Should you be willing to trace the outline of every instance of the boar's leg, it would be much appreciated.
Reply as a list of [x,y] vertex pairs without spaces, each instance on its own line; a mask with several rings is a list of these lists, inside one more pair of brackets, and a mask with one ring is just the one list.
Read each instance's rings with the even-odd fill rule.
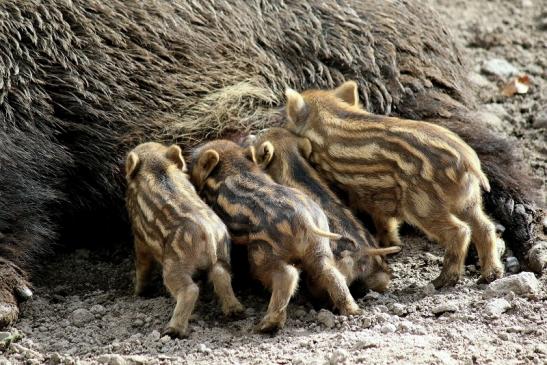
[[351,294],[344,277],[336,267],[332,256],[319,256],[321,257],[309,260],[305,263],[305,269],[309,276],[311,281],[316,285],[326,290],[329,295],[334,306],[344,315],[354,315],[361,314],[361,311]]
[[470,225],[472,230],[471,235],[472,241],[477,250],[479,261],[481,268],[481,277],[480,282],[490,282],[503,276],[504,271],[501,263],[497,246],[497,239],[494,225],[483,211],[478,204],[461,213],[460,217]]
[[187,267],[180,260],[168,258],[163,261],[163,268],[164,282],[171,295],[176,299],[176,305],[172,316],[163,334],[175,338],[185,338],[188,334],[188,322],[193,310],[199,294],[199,287],[193,281]]
[[396,218],[392,217],[386,217],[380,214],[375,214],[372,216],[376,230],[376,235],[378,241],[382,247],[387,247],[395,245],[400,246],[401,242],[399,235],[399,222]]
[[28,286],[29,286],[26,273],[12,263],[0,257],[0,329],[10,325],[17,319],[19,312],[17,303],[17,299],[23,300],[31,297],[32,293]]
[[140,296],[146,295],[150,287],[151,277],[152,272],[154,264],[154,258],[152,254],[143,241],[137,238],[135,240],[135,266],[136,270],[135,285],[135,295]]
[[455,216],[445,211],[440,211],[432,214],[432,218],[425,222],[423,220],[416,222],[418,226],[432,238],[439,241],[445,248],[445,253],[442,271],[438,277],[432,282],[436,289],[447,286],[454,286],[459,281],[463,268],[464,263],[471,237],[471,231],[469,226]]
[[249,247],[249,258],[252,274],[256,278],[266,287],[272,292],[267,312],[256,328],[257,332],[268,333],[274,333],[284,326],[286,319],[286,309],[291,298],[296,290],[299,276],[298,270],[293,266],[286,263],[273,255],[270,247],[266,244],[256,244]]
[[227,264],[217,261],[212,267],[209,273],[209,279],[213,284],[214,290],[221,303],[223,313],[227,316],[240,316],[244,313],[244,308],[243,306],[236,297],[233,291],[230,272]]

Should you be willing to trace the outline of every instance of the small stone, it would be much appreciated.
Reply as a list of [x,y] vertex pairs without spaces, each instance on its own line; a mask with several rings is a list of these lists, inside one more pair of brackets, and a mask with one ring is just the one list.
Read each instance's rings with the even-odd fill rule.
[[142,319],[138,318],[136,319],[132,322],[132,326],[135,327],[140,327],[144,325],[144,321]]
[[499,338],[505,341],[508,341],[509,340],[509,336],[508,333],[504,332],[500,332],[498,335]]
[[6,339],[11,336],[11,333],[9,332],[0,332],[0,341],[2,341]]
[[425,286],[424,286],[422,290],[425,295],[430,295],[435,293],[437,291],[432,283],[429,283]]
[[542,223],[543,227],[543,231],[546,235],[547,233],[547,215],[543,218]]
[[382,312],[383,313],[378,313],[375,317],[377,322],[380,323],[389,322],[391,319],[390,315]]
[[546,109],[539,112],[534,116],[534,120],[532,124],[533,127],[536,128],[547,128],[547,109]]
[[496,237],[496,248],[498,256],[499,257],[501,258],[505,252],[506,250],[506,245],[504,240],[500,237]]
[[494,113],[492,112],[485,111],[482,111],[475,113],[475,118],[486,124],[489,128],[494,129],[492,130],[503,131],[504,129],[504,124],[501,118]]
[[505,78],[519,74],[519,70],[514,66],[504,59],[498,58],[494,58],[486,61],[482,66],[482,71],[487,74],[494,75],[500,77]]
[[547,266],[547,241],[537,241],[532,247],[529,251],[528,256],[528,265],[530,269],[537,273],[542,273]]
[[424,258],[426,262],[436,264],[441,264],[443,260],[441,257],[435,255],[428,252],[427,251],[424,255]]
[[171,339],[168,335],[166,335],[160,338],[160,342],[164,343],[168,343]]
[[71,320],[72,324],[78,327],[93,320],[95,318],[93,314],[89,311],[88,310],[83,308],[79,308],[72,312],[71,316]]
[[322,323],[325,327],[330,328],[334,327],[335,323],[335,317],[333,313],[327,310],[323,309],[321,309],[317,315],[317,318],[318,322]]
[[102,314],[106,312],[106,310],[104,306],[100,305],[94,305],[90,308],[90,312],[94,314]]
[[100,364],[115,365],[124,365],[126,364],[126,360],[120,355],[114,354],[105,354],[98,357],[97,360]]
[[212,352],[213,351],[204,344],[199,344],[198,347],[197,346],[199,352],[206,354],[208,354]]
[[394,303],[392,306],[392,311],[395,315],[400,316],[401,316],[407,313],[406,306],[402,304],[398,303]]
[[521,272],[521,273],[514,275],[501,278],[489,284],[488,290],[495,293],[506,293],[510,291],[514,292],[515,294],[522,295],[533,294],[539,292],[539,283],[534,274],[530,272]]
[[496,232],[499,236],[503,235],[506,229],[503,225],[497,222],[495,224],[495,228]]
[[364,317],[362,320],[362,326],[363,328],[367,328],[371,327],[372,323],[372,319],[369,317]]
[[159,331],[155,330],[153,330],[148,336],[149,339],[153,341],[158,341],[161,337]]
[[295,317],[300,319],[304,319],[307,315],[308,313],[303,309],[297,309],[295,312]]
[[520,272],[520,266],[519,262],[517,258],[513,256],[510,256],[506,258],[506,262],[505,267],[506,267],[506,271],[513,273],[517,273]]
[[245,315],[248,317],[250,317],[254,315],[255,314],[255,310],[256,309],[252,308],[249,307],[245,309]]
[[349,352],[343,349],[336,349],[331,355],[329,361],[330,365],[341,365],[348,364],[350,356]]
[[400,323],[399,323],[397,327],[397,328],[399,332],[408,333],[412,332],[413,326],[413,324],[409,321],[404,321]]
[[490,317],[491,318],[498,318],[506,311],[511,308],[511,304],[505,299],[501,298],[497,298],[492,300],[491,300],[485,304],[485,309],[486,315]]
[[56,365],[61,364],[63,360],[59,353],[53,353],[49,358],[49,360],[48,365]]
[[432,309],[432,313],[436,315],[440,315],[447,312],[455,312],[459,309],[458,308],[456,304],[452,302],[447,302],[439,304]]
[[535,353],[539,353],[542,354],[547,355],[547,345],[545,344],[539,344],[535,346],[534,351]]
[[396,327],[394,324],[390,323],[387,323],[383,325],[380,330],[383,334],[391,333],[395,332],[397,328]]

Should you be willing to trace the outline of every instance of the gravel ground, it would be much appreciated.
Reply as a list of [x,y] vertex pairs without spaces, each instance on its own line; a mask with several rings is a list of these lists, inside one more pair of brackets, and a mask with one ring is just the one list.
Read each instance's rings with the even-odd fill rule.
[[[231,321],[224,319],[207,282],[200,283],[202,291],[197,309],[192,321],[190,337],[182,341],[161,337],[160,332],[175,305],[159,284],[156,296],[146,299],[131,296],[133,263],[126,250],[97,253],[82,249],[59,255],[34,279],[35,297],[22,306],[22,316],[15,326],[0,334],[0,364],[166,364],[177,363],[200,364],[222,363],[279,364],[341,364],[364,363],[482,364],[491,363],[518,364],[547,364],[547,276],[538,278],[526,272],[509,276],[488,286],[475,284],[479,274],[474,265],[467,265],[465,278],[454,288],[435,291],[428,283],[440,272],[443,249],[409,232],[403,236],[404,251],[390,260],[394,275],[393,284],[387,294],[370,293],[358,301],[365,312],[363,316],[347,318],[314,308],[300,294],[291,302],[287,326],[275,337],[253,334],[252,329],[266,309],[268,294],[258,289],[243,286],[235,291],[247,308],[246,319]],[[505,132],[525,141],[537,175],[545,186],[546,167],[547,95],[547,5],[540,0],[490,1],[458,0],[429,0],[446,19],[449,27],[465,48],[465,55],[470,61],[470,82],[479,88],[482,116],[491,122],[493,130]],[[504,85],[520,74],[528,74],[531,84],[527,93],[508,97],[500,92]],[[503,258],[515,272],[519,269],[507,255]],[[538,200],[545,203],[545,195]]]

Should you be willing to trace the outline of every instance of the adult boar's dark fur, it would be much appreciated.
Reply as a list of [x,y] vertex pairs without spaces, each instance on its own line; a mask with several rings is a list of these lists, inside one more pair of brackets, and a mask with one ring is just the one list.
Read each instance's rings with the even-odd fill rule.
[[[70,228],[79,234],[105,226],[104,235],[124,217],[121,165],[125,152],[144,139],[182,143],[186,148],[203,139],[269,126],[280,120],[275,108],[283,103],[283,89],[331,88],[347,78],[357,80],[365,108],[376,113],[388,113],[440,123],[458,132],[478,152],[494,191],[485,200],[493,215],[516,234],[507,238],[524,255],[533,241],[533,227],[528,217],[534,212],[520,187],[527,186],[523,163],[515,163],[511,146],[516,144],[496,138],[471,114],[474,99],[469,91],[458,49],[436,15],[429,9],[415,2],[357,1],[301,1],[297,2],[228,0],[207,2],[193,1],[140,2],[135,0],[89,1],[21,0],[0,2],[0,258],[0,328],[18,315],[14,293],[27,285],[25,273],[39,253],[44,252]],[[111,212],[112,219],[102,211]],[[101,222],[97,217],[110,218]]]

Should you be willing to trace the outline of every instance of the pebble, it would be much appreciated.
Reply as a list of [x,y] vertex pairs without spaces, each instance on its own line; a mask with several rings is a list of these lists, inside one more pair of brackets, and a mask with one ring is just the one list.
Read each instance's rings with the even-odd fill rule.
[[93,314],[88,310],[83,308],[79,308],[72,312],[71,316],[71,320],[72,324],[78,327],[86,323],[91,321],[95,318]]
[[473,72],[468,75],[468,77],[469,81],[479,87],[486,87],[490,85],[491,84],[489,80],[479,73]]
[[395,332],[397,329],[395,325],[391,323],[387,323],[383,325],[380,330],[383,334],[386,334]]
[[504,124],[502,120],[499,116],[492,112],[485,111],[481,111],[476,113],[475,114],[476,119],[481,121],[485,123],[488,127],[498,131],[503,131],[504,129]]
[[364,319],[363,317],[362,323],[362,327],[365,328],[369,328],[372,324],[372,319],[369,317],[365,317]]
[[547,128],[547,110],[543,110],[542,112],[537,113],[532,124],[533,127],[536,128]]
[[144,321],[142,319],[138,318],[134,320],[132,324],[133,327],[140,327],[144,325]]
[[90,308],[90,312],[96,314],[101,314],[105,313],[106,309],[104,306],[97,304],[98,305],[94,305]]
[[295,317],[300,319],[304,319],[307,315],[309,313],[303,309],[297,309],[295,312]]
[[124,365],[127,363],[125,359],[120,355],[114,354],[104,354],[106,355],[102,355],[97,358],[97,361],[102,364],[113,365]]
[[153,341],[158,341],[161,337],[161,336],[159,332],[160,331],[154,330],[148,335],[148,338],[152,340]]
[[498,318],[506,311],[511,308],[511,304],[505,299],[501,298],[497,298],[487,302],[485,305],[485,309],[486,315],[490,317],[491,318]]
[[489,284],[488,289],[490,292],[497,293],[506,293],[510,291],[514,292],[515,294],[522,295],[533,294],[539,292],[539,283],[534,274],[530,272],[521,272],[521,273],[501,278]]
[[506,267],[506,271],[513,273],[518,273],[520,270],[520,266],[519,262],[517,258],[513,256],[510,256],[506,258],[506,262],[505,267]]
[[381,312],[383,313],[380,313],[376,314],[375,318],[378,323],[380,323],[389,322],[391,318],[389,314],[385,313]]
[[542,273],[547,266],[547,241],[539,241],[529,250],[528,257],[528,265],[534,272],[538,273]]
[[543,225],[543,231],[546,235],[547,233],[547,214],[543,219],[542,223]]
[[331,355],[329,360],[329,364],[332,365],[339,365],[348,364],[350,356],[349,352],[343,349],[336,349]]
[[198,345],[198,351],[205,354],[208,354],[212,352],[212,350],[205,345],[206,344],[202,344],[204,343]]
[[424,285],[423,290],[422,288],[423,294],[428,295],[434,294],[437,291],[432,283],[430,283],[425,286]]
[[406,306],[402,304],[398,303],[394,303],[392,306],[392,312],[396,315],[401,316],[407,313]]
[[443,260],[442,258],[436,255],[426,252],[424,255],[425,261],[431,263],[437,264],[441,264]]
[[436,315],[440,315],[446,312],[455,312],[459,309],[458,308],[456,304],[452,302],[445,302],[433,307],[432,312],[432,313]]
[[167,335],[166,335],[162,337],[161,336],[160,341],[163,343],[167,343],[172,339]]
[[323,309],[321,309],[317,315],[317,321],[323,324],[325,327],[330,328],[334,327],[335,323],[335,317],[333,313],[327,310]]
[[11,336],[11,333],[9,332],[0,332],[0,341],[2,341]]
[[413,328],[413,326],[412,322],[408,321],[403,321],[399,323],[397,329],[401,332],[405,333],[409,333],[412,332]]
[[499,338],[505,341],[508,341],[509,340],[509,336],[508,333],[504,332],[500,332],[498,335]]
[[504,59],[500,58],[494,58],[486,61],[482,66],[482,71],[487,74],[494,75],[505,78],[519,74],[519,70],[514,66]]

